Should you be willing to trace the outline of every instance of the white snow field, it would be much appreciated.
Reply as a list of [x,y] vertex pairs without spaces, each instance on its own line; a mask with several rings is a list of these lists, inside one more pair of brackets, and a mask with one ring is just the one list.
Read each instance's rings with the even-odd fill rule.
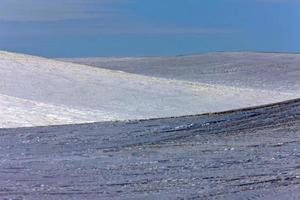
[[118,120],[146,119],[151,118],[170,117],[220,111],[271,103],[299,97],[297,93],[292,91],[288,92],[255,88],[243,88],[221,85],[216,85],[187,80],[179,80],[146,76],[99,68],[26,55],[0,51],[0,128],[40,126]]
[[224,85],[242,88],[249,88],[273,90],[287,92],[285,91],[300,92],[300,54],[282,53],[245,52],[216,52],[212,53],[207,53],[196,55],[168,56],[164,57],[114,57],[70,58],[62,60],[115,70],[120,70],[126,72],[144,75],[197,82],[203,83]]

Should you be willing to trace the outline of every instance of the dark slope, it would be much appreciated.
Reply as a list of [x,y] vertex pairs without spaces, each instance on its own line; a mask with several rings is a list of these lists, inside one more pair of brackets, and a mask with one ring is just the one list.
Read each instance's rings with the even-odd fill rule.
[[294,199],[300,198],[300,99],[261,107],[207,115],[191,116],[176,118],[160,119],[126,122],[117,122],[30,128],[8,129],[0,129],[0,146],[1,150],[0,169],[0,199],[151,199],[174,199],[178,198],[195,199]]

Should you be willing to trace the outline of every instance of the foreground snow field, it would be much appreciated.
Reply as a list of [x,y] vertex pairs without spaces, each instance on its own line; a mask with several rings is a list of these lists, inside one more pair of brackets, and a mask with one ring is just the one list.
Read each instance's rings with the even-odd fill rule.
[[214,114],[162,119],[125,122],[106,122],[90,124],[53,126],[11,129],[0,129],[1,164],[0,169],[0,199],[25,199],[33,200],[40,199],[55,200],[59,199],[68,200],[100,200],[179,199],[237,200],[243,199],[282,200],[293,200],[300,199],[300,99],[292,101],[256,108]]
[[1,51],[0,56],[0,127],[8,128],[12,127],[35,126],[103,121],[118,120],[141,119],[178,116],[220,111],[269,103],[290,99],[298,97],[298,93],[292,90],[287,92],[265,89],[253,88],[249,89],[216,84],[210,84],[189,80],[181,80],[153,77],[127,73],[48,59],[37,57]]

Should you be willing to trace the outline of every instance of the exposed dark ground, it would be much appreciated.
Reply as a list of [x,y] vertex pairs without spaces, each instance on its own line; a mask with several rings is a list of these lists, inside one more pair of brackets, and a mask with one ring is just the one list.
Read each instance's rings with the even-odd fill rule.
[[300,199],[300,98],[289,102],[254,108],[214,114],[150,120],[125,122],[112,122],[76,125],[10,129],[0,129],[0,146],[1,150],[0,165],[0,199],[271,199]]

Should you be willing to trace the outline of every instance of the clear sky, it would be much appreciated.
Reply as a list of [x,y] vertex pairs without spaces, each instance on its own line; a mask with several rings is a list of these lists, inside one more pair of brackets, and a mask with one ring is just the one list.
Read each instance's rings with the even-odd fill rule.
[[128,56],[151,55],[170,55],[196,53],[216,51],[265,51],[300,52],[300,0],[50,0],[0,0],[0,49],[50,57],[75,57],[98,56]]

